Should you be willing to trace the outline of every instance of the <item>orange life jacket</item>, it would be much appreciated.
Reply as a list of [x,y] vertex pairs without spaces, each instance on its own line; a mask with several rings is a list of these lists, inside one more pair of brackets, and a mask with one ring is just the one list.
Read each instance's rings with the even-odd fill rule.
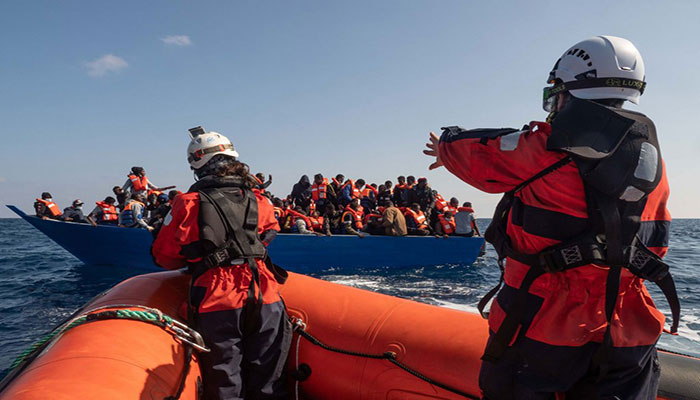
[[467,212],[472,213],[474,212],[473,208],[469,207],[460,207],[456,209],[458,210],[456,211],[461,212]]
[[424,211],[419,210],[418,212],[413,211],[413,210],[409,208],[405,211],[404,215],[408,217],[411,217],[415,223],[417,229],[426,229],[428,228],[428,224],[426,220],[426,218],[423,212]]
[[311,200],[309,206],[309,214],[314,214],[312,213],[316,211],[316,205],[315,201]]
[[351,208],[349,204],[345,209],[342,215],[341,220],[341,221],[345,221],[345,217],[349,214],[352,215],[353,219],[353,224],[355,228],[355,229],[360,230],[364,227],[363,220],[362,211],[360,210],[356,211]]
[[347,186],[350,185],[351,189],[351,197],[352,199],[361,198],[361,191],[355,186],[355,182],[353,180],[349,180],[342,186],[341,191]]
[[439,222],[442,228],[444,234],[449,234],[447,235],[454,233],[456,226],[454,219],[447,220],[442,213],[438,215]]
[[49,211],[51,215],[51,216],[56,217],[60,216],[62,214],[60,209],[56,203],[51,201],[48,201],[43,199],[39,199],[37,198],[36,200],[44,205]]
[[364,198],[369,198],[371,192],[372,194],[373,192],[375,199],[378,194],[378,190],[373,187],[369,185],[366,185],[364,189],[361,192],[361,197]]
[[287,211],[287,215],[291,216],[291,220],[292,224],[295,224],[297,219],[301,219],[305,222],[307,230],[312,230],[313,228],[312,221],[307,216],[300,213],[292,209],[291,209]]
[[130,180],[133,186],[133,190],[136,192],[147,190],[148,190],[148,180],[147,176],[139,177],[133,174],[131,174],[127,176]]
[[327,193],[328,179],[324,178],[321,184],[318,184],[314,183],[311,188],[311,192],[312,200],[317,201],[320,199],[326,199],[327,197]]
[[438,211],[443,212],[443,210],[449,206],[448,202],[438,193],[435,197],[435,207]]
[[103,201],[99,201],[95,203],[102,211],[101,221],[114,221],[118,220],[118,213],[116,207],[107,203]]
[[274,207],[273,210],[275,218],[279,221],[281,218],[285,216],[285,210],[281,208],[277,207]]
[[309,217],[310,223],[311,221],[311,226],[313,230],[321,232],[323,228],[324,217],[322,216],[318,216],[320,217]]

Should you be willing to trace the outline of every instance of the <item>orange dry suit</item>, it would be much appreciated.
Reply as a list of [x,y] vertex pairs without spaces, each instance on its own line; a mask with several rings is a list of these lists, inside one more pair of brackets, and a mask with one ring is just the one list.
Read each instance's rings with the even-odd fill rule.
[[190,295],[190,309],[196,328],[202,335],[211,352],[200,354],[204,385],[203,399],[285,398],[285,382],[282,375],[291,339],[291,332],[283,303],[278,293],[279,285],[285,278],[267,256],[266,246],[279,229],[273,213],[273,207],[265,197],[248,189],[243,178],[209,176],[201,179],[191,187],[189,192],[178,196],[173,201],[170,217],[166,219],[152,246],[152,253],[157,264],[168,269],[178,269],[187,266],[192,276]]
[[[522,129],[487,129],[465,130],[458,127],[444,128],[439,147],[440,156],[448,170],[472,186],[489,193],[506,193],[496,210],[492,223],[485,236],[506,262],[501,274],[504,285],[492,305],[488,317],[491,334],[483,359],[479,382],[485,393],[496,398],[513,386],[531,393],[564,392],[585,381],[596,382],[597,394],[633,398],[643,390],[653,390],[653,381],[658,382],[658,368],[653,367],[656,356],[654,345],[663,329],[664,315],[656,309],[644,285],[644,279],[657,282],[669,299],[674,319],[671,330],[675,332],[680,309],[668,268],[660,259],[667,252],[670,218],[666,206],[669,190],[653,123],[644,115],[626,110],[610,108],[588,101],[571,99],[551,124],[533,121]],[[628,380],[619,379],[607,372],[615,370],[620,374],[631,370]],[[482,310],[490,296],[486,296],[478,306]]]

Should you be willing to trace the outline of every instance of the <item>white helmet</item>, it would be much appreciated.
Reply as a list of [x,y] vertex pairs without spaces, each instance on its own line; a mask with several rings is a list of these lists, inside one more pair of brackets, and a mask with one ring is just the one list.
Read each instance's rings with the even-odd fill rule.
[[189,129],[191,140],[187,149],[187,159],[192,169],[196,170],[204,166],[214,155],[222,154],[237,159],[239,155],[229,139],[222,135],[216,132],[207,132],[200,126]]
[[547,111],[553,111],[554,98],[559,93],[567,91],[575,97],[583,99],[623,99],[638,104],[639,97],[644,91],[646,84],[644,63],[638,50],[629,40],[612,36],[597,36],[578,43],[567,50],[555,64],[549,75],[548,82],[554,85],[544,89],[543,107]]

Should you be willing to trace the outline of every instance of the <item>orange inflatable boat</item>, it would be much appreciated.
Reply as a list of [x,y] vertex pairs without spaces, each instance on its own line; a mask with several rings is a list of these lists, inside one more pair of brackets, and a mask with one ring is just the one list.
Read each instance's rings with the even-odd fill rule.
[[[486,323],[476,314],[432,306],[331,283],[301,275],[291,274],[282,294],[302,336],[295,334],[289,360],[291,398],[310,399],[453,399],[478,398],[477,375],[487,334]],[[198,335],[177,322],[187,291],[188,277],[176,270],[133,277],[92,300],[52,334],[42,339],[34,352],[28,354],[0,384],[0,399],[26,400],[31,399],[172,399],[192,400],[200,398],[201,377],[197,361],[197,350],[202,344]],[[700,359],[661,351],[660,356],[662,368],[661,399],[700,399]],[[352,354],[344,354],[333,349],[341,349]]]

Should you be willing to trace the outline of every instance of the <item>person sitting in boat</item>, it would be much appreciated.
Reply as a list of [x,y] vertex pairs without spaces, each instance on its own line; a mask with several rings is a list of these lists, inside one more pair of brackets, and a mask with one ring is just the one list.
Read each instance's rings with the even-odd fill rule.
[[54,219],[58,220],[61,216],[61,211],[58,205],[52,200],[52,195],[48,192],[43,192],[41,198],[37,198],[34,204],[34,208],[36,213],[36,216],[42,219]]
[[[238,153],[226,137],[216,132],[200,133],[191,131],[192,139],[188,148],[188,161],[198,179],[187,192],[175,198],[171,210],[154,241],[152,251],[156,263],[165,269],[179,269],[186,265],[192,276],[189,303],[195,329],[201,334],[210,352],[199,354],[203,383],[203,399],[286,399],[284,368],[291,341],[291,331],[284,305],[277,290],[284,279],[277,271],[267,256],[266,246],[273,240],[279,229],[271,202],[254,189],[256,184],[249,172],[247,165],[238,161]],[[249,213],[255,213],[254,223],[250,224]],[[246,237],[241,242],[234,237]]]
[[279,224],[281,225],[285,216],[286,216],[286,212],[283,200],[280,199],[276,197],[275,196],[272,200],[273,208],[274,215]]
[[326,205],[323,216],[323,223],[322,232],[327,236],[331,236],[334,234],[340,234],[344,233],[341,221],[342,212],[337,210],[334,204],[330,203]]
[[360,195],[361,197],[361,204],[366,211],[375,210],[377,206],[377,201],[378,189],[376,183],[366,184],[362,190]]
[[155,209],[152,211],[148,220],[148,224],[154,227],[154,229],[158,229],[162,223],[169,212],[171,208],[170,196],[162,192],[157,198],[155,202]]
[[307,235],[314,235],[321,236],[322,234],[314,231],[314,225],[311,218],[307,216],[303,209],[299,206],[297,206],[292,210],[288,210],[288,214],[293,222],[290,231],[292,233],[297,233]]
[[116,199],[108,195],[103,201],[96,202],[96,207],[88,214],[87,219],[91,225],[95,226],[100,225],[118,225],[119,215],[115,206]]
[[352,201],[356,199],[359,200],[361,199],[361,193],[362,189],[365,185],[365,179],[358,179],[356,182],[351,179],[347,179],[341,188],[339,204],[348,205]]
[[437,215],[438,222],[436,223],[434,228],[435,236],[438,237],[448,238],[448,236],[455,233],[456,223],[453,215],[451,211],[444,211],[446,212]]
[[343,233],[346,234],[356,235],[362,238],[366,235],[362,231],[364,227],[363,220],[363,212],[359,199],[353,199],[345,208],[342,214],[341,220]]
[[122,227],[133,228],[141,228],[146,229],[149,231],[153,231],[153,227],[148,224],[144,218],[145,209],[146,207],[144,203],[145,197],[140,193],[133,193],[122,211],[119,215],[118,225]]
[[407,231],[406,222],[405,218],[399,209],[394,206],[393,202],[388,202],[382,216],[382,224],[385,229],[385,235],[392,236],[407,236]]
[[423,236],[427,236],[431,233],[429,227],[428,221],[425,214],[418,203],[414,203],[405,211],[404,215],[406,220],[407,231],[409,235]]
[[114,186],[112,190],[114,195],[115,195],[117,207],[121,211],[123,210],[129,197],[127,193],[123,190],[121,186]]
[[66,207],[63,211],[63,213],[60,219],[64,221],[67,221],[79,223],[88,223],[88,221],[83,213],[82,209],[83,203],[80,199],[75,199],[72,203],[70,207]]
[[371,235],[385,235],[385,228],[383,225],[383,207],[378,207],[382,209],[382,212],[378,211],[371,210],[366,212],[363,217],[364,225],[364,231]]
[[[622,108],[626,100],[637,104],[646,86],[644,62],[636,46],[626,39],[610,36],[596,36],[573,45],[556,61],[548,77],[542,104],[548,115],[547,122],[530,121],[522,129],[508,128],[466,130],[457,126],[445,127],[440,138],[431,132],[425,154],[435,158],[429,169],[443,166],[470,185],[489,193],[505,193],[485,234],[497,250],[502,273],[497,295],[488,313],[490,333],[480,368],[479,384],[485,399],[519,398],[542,399],[557,397],[595,399],[655,399],[661,374],[655,345],[664,330],[665,317],[655,306],[643,280],[654,281],[669,301],[672,319],[669,332],[677,332],[681,306],[669,268],[661,258],[666,254],[671,218],[666,206],[670,191],[653,121],[643,114]],[[482,314],[492,295],[487,295],[478,305]]]
[[465,202],[462,206],[457,208],[457,212],[454,216],[455,224],[455,231],[454,235],[457,236],[471,237],[475,235],[480,236],[471,202]]

